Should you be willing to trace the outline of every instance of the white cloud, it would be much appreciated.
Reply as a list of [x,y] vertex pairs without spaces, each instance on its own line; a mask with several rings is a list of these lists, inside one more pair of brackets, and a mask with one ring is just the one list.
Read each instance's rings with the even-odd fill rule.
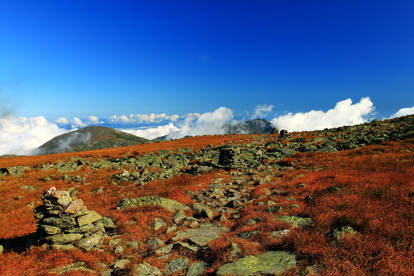
[[397,111],[397,112],[390,116],[390,118],[400,117],[403,116],[410,115],[414,114],[414,106],[411,107],[403,108],[402,108]]
[[56,123],[65,125],[69,124],[68,118],[67,120],[65,117],[60,117],[54,121],[56,121]]
[[179,128],[174,125],[173,123],[169,123],[168,125],[163,125],[152,128],[138,129],[118,129],[120,130],[137,136],[151,140],[159,137],[168,135],[170,132],[174,132],[179,131]]
[[331,109],[325,112],[320,110],[314,110],[307,112],[294,114],[290,113],[274,118],[271,122],[279,129],[285,129],[291,131],[320,130],[326,128],[330,128],[348,125],[353,125],[366,122],[366,117],[370,115],[374,110],[374,106],[369,97],[362,98],[358,103],[352,104],[352,100],[348,99],[338,102],[333,109]]
[[88,126],[84,123],[83,123],[81,119],[77,117],[74,117],[73,119],[73,123],[74,123],[73,127],[85,127]]
[[47,120],[42,116],[26,118],[28,117],[21,117],[17,118],[13,116],[8,116],[0,119],[0,155],[7,154],[31,154],[32,150],[40,146],[49,140],[68,131],[58,127],[58,125]]
[[178,126],[179,130],[171,131],[167,136],[168,139],[176,139],[184,137],[188,135],[194,136],[197,135],[220,134],[224,133],[223,125],[231,122],[233,118],[233,113],[231,109],[224,107],[220,107],[213,112],[209,112],[201,114],[196,113],[191,114],[187,114],[186,118]]
[[261,118],[265,117],[267,113],[271,112],[274,107],[273,105],[269,105],[263,104],[265,105],[257,105],[255,109],[255,113],[253,114],[251,118],[253,119],[256,118]]
[[214,134],[223,134],[224,130],[223,126],[227,123],[231,123],[233,118],[233,111],[225,107],[220,107],[214,111],[202,114],[196,113],[190,113],[185,115],[183,120],[174,124],[172,122],[167,125],[163,125],[152,128],[140,129],[119,129],[121,130],[144,138],[151,139],[163,136],[167,136],[167,139],[178,139],[186,136],[190,136]]
[[99,123],[99,118],[96,116],[91,115],[91,116],[88,117],[89,121],[93,123]]

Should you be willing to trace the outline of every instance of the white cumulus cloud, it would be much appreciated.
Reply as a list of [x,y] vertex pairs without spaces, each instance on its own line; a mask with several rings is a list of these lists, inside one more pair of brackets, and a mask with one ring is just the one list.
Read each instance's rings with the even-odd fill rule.
[[144,138],[151,139],[163,136],[167,136],[167,139],[178,139],[187,136],[205,135],[214,134],[224,134],[224,130],[223,126],[228,123],[231,123],[233,119],[233,113],[231,109],[224,107],[220,107],[214,111],[201,114],[199,113],[190,113],[183,116],[184,120],[174,123],[170,122],[169,124],[151,128],[139,129],[119,129],[121,130]]
[[66,117],[60,117],[54,121],[56,121],[56,123],[64,125],[70,124],[69,123],[68,119],[64,118]]
[[224,132],[223,126],[227,123],[230,123],[233,119],[233,113],[231,109],[224,107],[220,107],[214,111],[201,114],[188,114],[184,120],[178,126],[179,130],[171,131],[167,136],[168,139],[176,139],[184,137],[189,135],[192,136],[200,135],[217,134],[223,134]]
[[85,127],[87,126],[80,118],[76,117],[74,117],[73,120],[73,127]]
[[96,116],[92,115],[91,114],[88,118],[90,122],[95,123],[99,123],[99,118]]
[[24,155],[31,154],[33,150],[53,138],[68,131],[57,126],[57,124],[49,121],[44,116],[32,117],[19,117],[17,118],[10,115],[0,119],[0,155],[7,154],[20,154]]
[[263,104],[265,105],[257,105],[255,109],[255,113],[253,114],[251,118],[253,119],[256,118],[262,118],[266,116],[269,112],[271,112],[274,107],[273,105],[269,105]]
[[414,106],[411,107],[403,108],[402,108],[397,111],[397,112],[390,116],[390,118],[400,117],[403,116],[410,115],[414,114]]
[[137,136],[151,140],[160,137],[168,135],[170,132],[174,132],[179,131],[179,128],[174,125],[173,123],[170,123],[166,125],[163,125],[151,128],[139,129],[118,129],[120,130]]
[[361,100],[357,103],[353,104],[351,99],[346,99],[337,103],[335,107],[326,111],[316,110],[312,110],[304,113],[300,112],[295,114],[289,113],[288,114],[276,117],[270,122],[279,129],[285,129],[291,131],[296,131],[319,130],[327,128],[331,128],[348,125],[353,125],[363,123],[367,121],[367,117],[375,110],[374,106],[369,97],[359,99]]

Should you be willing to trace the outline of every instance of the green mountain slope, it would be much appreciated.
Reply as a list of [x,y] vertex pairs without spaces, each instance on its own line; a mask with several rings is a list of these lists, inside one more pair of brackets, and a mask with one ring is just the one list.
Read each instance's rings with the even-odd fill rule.
[[47,142],[38,148],[36,154],[48,154],[75,151],[81,151],[114,147],[120,147],[146,143],[148,140],[134,135],[113,129],[113,128],[97,126],[90,126],[85,128],[67,133],[56,137]]

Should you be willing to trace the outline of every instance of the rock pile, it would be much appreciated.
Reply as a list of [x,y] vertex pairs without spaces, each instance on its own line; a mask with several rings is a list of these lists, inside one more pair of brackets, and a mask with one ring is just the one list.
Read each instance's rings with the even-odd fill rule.
[[84,205],[82,199],[72,199],[69,192],[57,190],[53,187],[42,194],[43,205],[39,206],[35,209],[35,218],[39,220],[37,224],[37,231],[40,238],[40,242],[48,244],[49,248],[61,249],[65,249],[69,250],[78,247],[87,250],[99,247],[102,243],[105,237],[104,218],[94,211],[88,210]]

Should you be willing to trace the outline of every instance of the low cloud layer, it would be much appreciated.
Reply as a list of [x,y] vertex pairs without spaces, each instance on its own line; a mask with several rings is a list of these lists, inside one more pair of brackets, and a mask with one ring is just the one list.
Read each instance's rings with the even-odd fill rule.
[[403,108],[402,108],[397,111],[397,112],[390,116],[390,118],[400,117],[403,116],[410,115],[414,114],[414,106],[411,107]]
[[7,154],[20,154],[24,155],[31,154],[33,150],[49,140],[68,131],[58,127],[58,125],[52,122],[48,121],[45,117],[41,116],[28,118],[22,117],[17,118],[10,115],[0,119],[0,155]]
[[[235,123],[233,111],[226,107],[221,107],[211,112],[201,113],[189,113],[182,116],[161,114],[140,114],[127,116],[123,115],[116,118],[120,120],[118,124],[111,124],[113,117],[106,119],[102,119],[92,115],[86,118],[73,117],[70,121],[63,116],[53,121],[48,121],[44,116],[32,117],[16,117],[9,115],[0,118],[0,155],[7,154],[31,154],[36,148],[55,137],[77,128],[99,124],[112,126],[118,129],[144,138],[151,139],[164,136],[168,139],[177,139],[187,136],[218,134],[224,134],[224,125]],[[339,102],[332,108],[326,111],[316,110],[278,116],[271,120],[271,123],[279,129],[285,129],[291,131],[313,130],[359,124],[371,120],[375,108],[369,97],[365,97],[354,103],[349,98]],[[264,116],[273,110],[273,105],[257,105],[253,116],[257,118]],[[412,107],[402,108],[390,117],[395,117],[414,114],[414,106]],[[124,121],[135,120],[133,125],[125,125],[122,121],[121,116],[125,116]],[[142,122],[141,126],[137,121]],[[154,123],[149,125],[149,121]]]
[[289,131],[302,131],[321,130],[321,129],[338,127],[348,125],[353,125],[366,122],[368,117],[372,114],[375,108],[369,97],[362,98],[358,103],[353,104],[351,99],[348,99],[338,102],[335,107],[326,111],[314,110],[307,112],[301,112],[293,114],[291,113],[276,117],[271,121],[273,125],[279,129],[285,129]]
[[123,115],[117,116],[119,115],[114,115],[110,117],[110,121],[113,123],[122,123],[127,124],[132,123],[136,123],[140,124],[145,123],[159,123],[165,121],[169,121],[173,122],[177,121],[180,117],[180,116],[175,114],[171,115],[167,115],[166,113],[154,114],[156,113],[152,113],[148,114],[137,114]]

